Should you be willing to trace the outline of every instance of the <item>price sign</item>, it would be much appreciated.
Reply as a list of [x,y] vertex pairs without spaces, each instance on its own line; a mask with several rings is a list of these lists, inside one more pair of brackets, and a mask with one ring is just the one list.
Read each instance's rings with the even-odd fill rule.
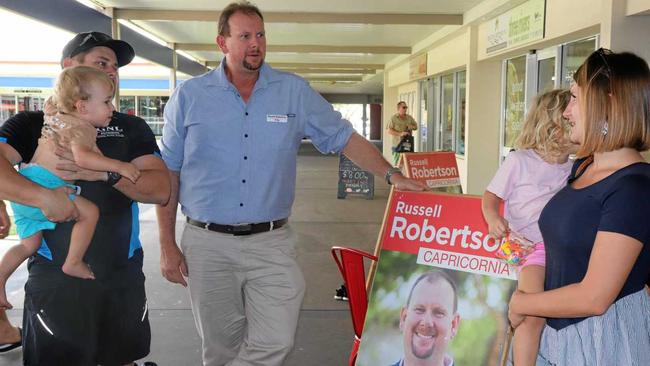
[[340,153],[339,166],[339,174],[337,198],[344,199],[349,194],[360,195],[364,196],[368,199],[374,199],[374,176],[370,173],[361,169],[344,155]]

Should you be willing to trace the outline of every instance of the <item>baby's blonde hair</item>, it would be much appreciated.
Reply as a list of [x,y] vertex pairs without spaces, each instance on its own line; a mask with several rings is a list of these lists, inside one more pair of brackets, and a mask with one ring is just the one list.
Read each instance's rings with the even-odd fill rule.
[[533,149],[548,157],[557,157],[566,152],[570,143],[569,139],[570,129],[568,122],[564,119],[562,115],[569,102],[571,94],[567,89],[557,89],[538,95],[535,99],[527,116],[521,132],[515,142],[515,148],[520,149]]
[[90,86],[94,82],[98,82],[114,90],[114,84],[107,74],[100,70],[86,66],[76,66],[63,69],[56,81],[53,94],[46,102],[45,107],[45,115],[53,115],[57,113],[71,113],[75,111],[75,103],[80,100],[88,100],[91,96],[88,90]]

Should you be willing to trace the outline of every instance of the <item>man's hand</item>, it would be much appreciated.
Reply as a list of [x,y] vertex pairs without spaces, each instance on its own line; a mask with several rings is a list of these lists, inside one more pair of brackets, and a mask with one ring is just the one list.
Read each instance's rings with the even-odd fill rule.
[[78,219],[79,213],[75,204],[69,199],[68,195],[74,193],[72,189],[68,187],[60,187],[54,190],[44,189],[44,195],[41,199],[42,204],[39,207],[47,219],[54,222],[64,222]]
[[120,163],[120,168],[118,169],[118,173],[119,173],[124,177],[128,179],[133,183],[136,183],[139,178],[141,174],[140,170],[133,164],[124,162],[126,163]]
[[175,242],[168,245],[161,245],[161,258],[160,260],[161,272],[164,278],[173,283],[178,283],[187,288],[187,283],[185,279],[188,275],[187,267],[184,256],[176,244]]
[[513,328],[517,328],[524,320],[525,319],[525,315],[517,313],[513,310],[513,303],[517,301],[519,296],[520,296],[524,293],[519,290],[516,290],[513,294],[509,303],[508,316],[510,323]]
[[395,187],[395,188],[399,190],[410,191],[424,191],[430,189],[425,183],[404,177],[401,173],[395,173],[390,178],[391,182]]
[[0,200],[0,239],[2,239],[8,236],[10,230],[11,224],[11,222],[8,214],[6,208],[4,201]]

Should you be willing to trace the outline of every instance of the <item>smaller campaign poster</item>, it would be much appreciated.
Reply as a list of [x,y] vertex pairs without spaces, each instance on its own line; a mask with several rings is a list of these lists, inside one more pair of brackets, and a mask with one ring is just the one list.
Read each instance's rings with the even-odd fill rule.
[[456,160],[455,153],[450,151],[436,152],[404,153],[401,156],[400,167],[406,177],[423,182],[432,190],[453,193],[462,193],[460,178]]
[[380,249],[378,265],[374,274],[356,366],[404,366],[415,365],[448,366],[501,365],[508,334],[507,305],[511,294],[516,287],[516,271],[495,255],[500,243],[490,236],[481,213],[481,197],[432,192],[412,192],[392,191],[378,244]]

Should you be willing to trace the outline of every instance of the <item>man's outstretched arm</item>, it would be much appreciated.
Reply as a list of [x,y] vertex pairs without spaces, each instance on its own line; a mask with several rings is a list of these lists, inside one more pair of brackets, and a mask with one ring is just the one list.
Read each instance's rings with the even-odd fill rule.
[[[383,177],[392,166],[385,160],[376,147],[361,136],[356,133],[353,133],[347,143],[342,152],[357,165],[363,169],[369,171],[375,175]],[[391,176],[391,182],[397,189],[411,191],[423,191],[429,189],[426,185],[422,183],[405,177],[401,174],[395,174]]]

